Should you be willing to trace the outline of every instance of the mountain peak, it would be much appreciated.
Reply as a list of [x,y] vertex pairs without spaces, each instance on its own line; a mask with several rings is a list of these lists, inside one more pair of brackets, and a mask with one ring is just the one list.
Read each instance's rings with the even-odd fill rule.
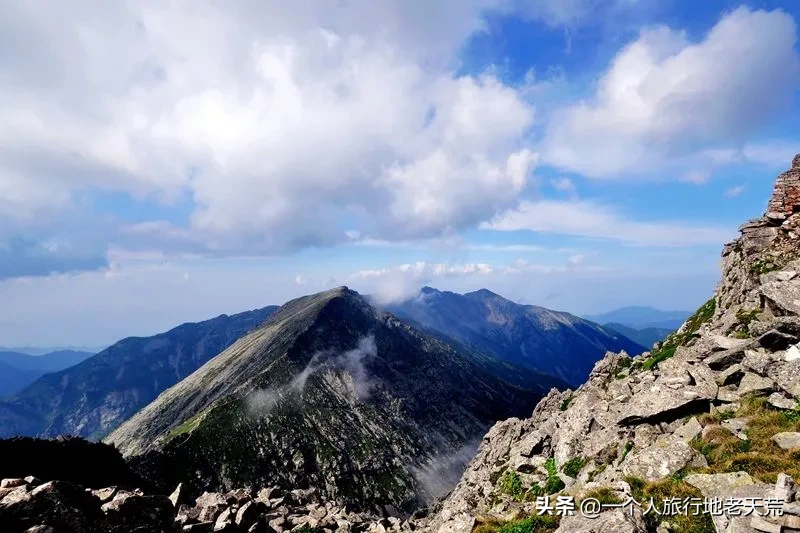
[[485,288],[480,289],[475,291],[469,292],[464,294],[465,297],[481,299],[498,298],[503,300],[507,300],[507,299]]

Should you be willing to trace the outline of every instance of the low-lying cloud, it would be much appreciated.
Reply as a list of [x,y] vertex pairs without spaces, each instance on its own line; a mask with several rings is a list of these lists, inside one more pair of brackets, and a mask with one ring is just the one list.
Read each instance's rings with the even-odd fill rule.
[[375,382],[369,373],[367,366],[369,359],[377,357],[378,353],[374,335],[369,335],[360,339],[355,348],[342,352],[338,352],[334,350],[326,350],[315,353],[307,365],[288,383],[254,391],[249,394],[246,400],[248,413],[253,416],[262,416],[268,414],[281,402],[296,398],[304,392],[308,380],[315,374],[326,372],[331,372],[343,375],[345,383],[350,387],[353,397],[359,402],[365,402],[371,395]]

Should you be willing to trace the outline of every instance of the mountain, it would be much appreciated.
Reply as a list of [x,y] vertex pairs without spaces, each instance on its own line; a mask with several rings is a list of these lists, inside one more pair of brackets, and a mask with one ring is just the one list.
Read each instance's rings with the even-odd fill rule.
[[0,351],[0,396],[7,396],[13,394],[27,386],[46,373],[61,370],[75,365],[93,355],[92,353],[69,350],[63,350],[35,356],[11,351]]
[[5,396],[14,393],[43,375],[43,372],[35,370],[25,370],[10,365],[4,362],[0,361],[0,396]]
[[585,380],[594,363],[608,351],[624,350],[633,355],[643,352],[645,348],[615,331],[603,327],[565,312],[554,311],[541,307],[517,304],[485,289],[465,294],[459,294],[425,287],[414,297],[403,302],[387,305],[387,310],[422,327],[439,332],[479,351],[493,354],[505,361],[555,375],[574,385]]
[[124,339],[73,367],[44,375],[22,390],[10,397],[0,401],[0,437],[17,435],[40,436],[56,436],[60,434],[70,434],[99,439],[155,398],[161,392],[190,374],[250,330],[262,323],[277,307],[273,306],[230,316],[224,315],[202,322],[184,324],[164,333],[150,337],[133,337]]
[[32,356],[37,356],[44,355],[56,352],[83,352],[91,354],[96,354],[106,347],[104,346],[95,347],[87,346],[55,346],[49,347],[35,346],[16,346],[12,347],[0,347],[0,352],[11,352],[20,353]]
[[[795,480],[800,478],[800,154],[795,157],[790,170],[778,176],[766,214],[741,226],[739,238],[723,247],[722,277],[712,297],[651,353],[632,359],[610,353],[595,365],[588,381],[574,391],[551,391],[527,419],[509,419],[495,425],[483,439],[479,451],[455,489],[437,506],[418,530],[453,533],[523,531],[566,533],[596,531],[627,533],[667,531],[723,532],[797,531],[800,524],[800,502],[797,498]],[[592,506],[592,513],[558,516],[532,503],[544,494],[573,496],[576,501],[594,499],[607,504],[635,501],[639,504]],[[677,511],[666,501],[759,501],[754,514],[725,505],[716,511],[709,507]],[[766,499],[775,499],[778,514],[766,510]],[[644,513],[652,501],[656,510]]]
[[639,329],[614,322],[603,324],[604,328],[613,330],[641,345],[645,347],[651,347],[657,342],[659,342],[666,338],[675,329],[668,329],[653,327],[647,327]]
[[528,414],[540,397],[558,381],[543,375],[521,387],[508,381],[508,364],[432,337],[371,306],[365,298],[343,286],[329,291],[287,302],[266,322],[159,397],[108,436],[105,442],[115,444],[148,479],[158,478],[166,488],[181,482],[208,490],[279,485],[285,488],[319,488],[329,499],[362,509],[367,507],[410,511],[421,500],[447,489],[456,478],[485,430],[497,419]]
[[595,315],[586,315],[586,319],[600,324],[615,323],[641,330],[645,328],[654,328],[665,329],[672,331],[678,328],[692,313],[688,311],[664,311],[650,307],[642,306],[627,306],[606,313]]

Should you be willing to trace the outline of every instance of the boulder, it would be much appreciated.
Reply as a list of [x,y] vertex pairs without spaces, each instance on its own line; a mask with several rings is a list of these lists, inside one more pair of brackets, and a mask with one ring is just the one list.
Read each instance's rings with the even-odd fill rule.
[[648,481],[653,481],[669,476],[691,464],[704,467],[705,459],[683,440],[674,438],[661,439],[651,446],[640,451],[631,451],[620,466],[623,474],[627,476],[635,476]]
[[[3,531],[23,531],[45,523],[59,531],[74,533],[92,532],[94,520],[100,517],[100,513],[97,500],[79,486],[67,482],[53,481],[42,485],[31,491],[23,498],[15,498],[12,502],[7,495],[0,507],[0,522],[3,526]],[[22,491],[25,487],[20,487],[16,490]]]
[[797,408],[798,404],[797,400],[793,398],[786,398],[782,393],[776,392],[769,396],[767,400],[769,404],[776,408],[786,410],[791,410]]
[[22,478],[8,478],[0,480],[0,488],[15,488],[23,486],[28,483]]
[[167,529],[172,526],[174,515],[174,507],[167,496],[152,496],[133,494],[126,494],[121,497],[115,497],[111,502],[104,504],[102,508],[106,515],[106,521],[113,526],[120,527],[125,527],[133,529],[137,527],[147,527],[157,529]]
[[755,393],[758,394],[768,393],[774,391],[776,387],[774,380],[749,372],[742,377],[738,391],[740,395],[751,394]]
[[800,432],[782,432],[774,435],[772,439],[780,448],[785,449],[793,449],[800,448]]

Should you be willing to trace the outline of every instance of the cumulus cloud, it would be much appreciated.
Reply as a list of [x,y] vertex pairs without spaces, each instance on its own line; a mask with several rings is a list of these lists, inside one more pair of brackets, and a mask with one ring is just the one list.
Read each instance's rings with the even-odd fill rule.
[[595,178],[609,178],[658,171],[680,159],[701,155],[704,149],[740,152],[752,134],[791,102],[800,78],[800,65],[796,50],[796,26],[791,16],[779,10],[769,12],[742,7],[725,15],[700,42],[692,42],[684,32],[661,26],[648,28],[616,55],[608,69],[599,79],[594,95],[586,100],[566,107],[552,116],[542,147],[545,162]]
[[482,225],[483,228],[501,231],[512,231],[525,230],[566,235],[574,235],[588,238],[610,240],[638,246],[667,246],[720,245],[733,237],[733,231],[709,225],[699,226],[689,225],[683,222],[661,221],[640,221],[631,219],[607,206],[588,201],[564,201],[543,200],[534,202],[528,201],[522,202],[518,208],[498,216],[490,222]]
[[[128,5],[79,2],[57,7],[37,1],[3,5],[0,30],[9,43],[0,56],[1,99],[10,104],[0,108],[0,217],[22,220],[71,205],[79,191],[98,188],[166,202],[188,193],[196,204],[186,236],[175,236],[223,253],[245,249],[259,253],[347,240],[340,222],[345,216],[362,222],[374,233],[387,238],[427,235],[472,225],[513,204],[538,159],[521,141],[533,123],[534,109],[518,92],[491,75],[454,75],[451,62],[460,43],[483,26],[483,10],[507,8],[505,1],[483,0],[429,2],[405,1],[339,3],[324,12],[312,0],[301,0],[288,6],[245,0],[233,3],[141,2]],[[77,30],[64,20],[80,20]]]

